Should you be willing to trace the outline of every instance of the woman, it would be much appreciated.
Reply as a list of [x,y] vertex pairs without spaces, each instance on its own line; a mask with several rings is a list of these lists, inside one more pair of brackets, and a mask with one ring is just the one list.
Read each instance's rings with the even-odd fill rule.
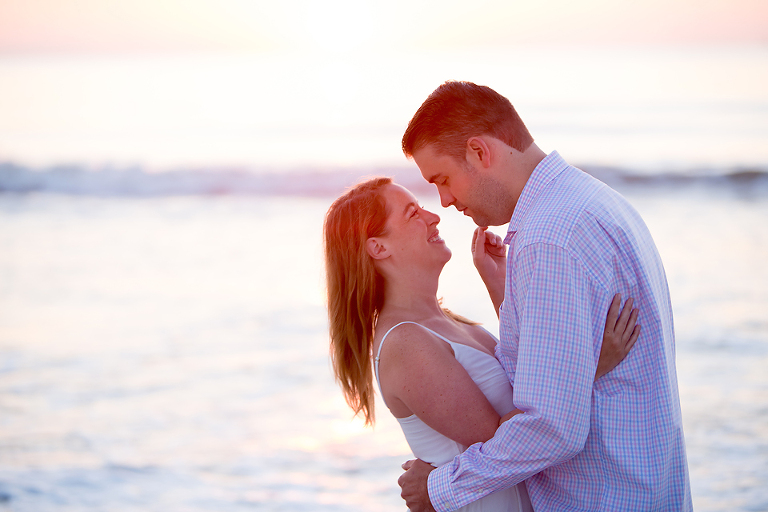
[[[377,376],[383,400],[401,426],[414,455],[436,466],[446,463],[473,443],[490,440],[501,421],[521,412],[514,409],[511,384],[494,354],[496,339],[480,326],[444,309],[436,297],[440,272],[451,256],[436,227],[440,217],[421,208],[412,193],[387,178],[374,178],[355,187],[336,200],[326,215],[324,233],[331,343],[334,371],[351,409],[364,415],[367,425],[374,422],[373,374]],[[620,297],[616,296],[609,311],[596,379],[619,364],[636,340],[640,330],[630,301],[619,316]],[[524,483],[485,497],[461,509],[465,511],[531,511]],[[484,240],[487,250],[503,255],[505,248],[498,237],[480,228],[475,233],[475,252]]]

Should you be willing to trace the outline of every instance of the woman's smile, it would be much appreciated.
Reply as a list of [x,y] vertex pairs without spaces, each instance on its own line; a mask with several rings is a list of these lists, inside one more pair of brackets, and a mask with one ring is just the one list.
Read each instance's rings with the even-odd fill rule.
[[436,230],[433,234],[428,240],[428,242],[433,243],[444,243],[444,241],[439,235],[439,231]]

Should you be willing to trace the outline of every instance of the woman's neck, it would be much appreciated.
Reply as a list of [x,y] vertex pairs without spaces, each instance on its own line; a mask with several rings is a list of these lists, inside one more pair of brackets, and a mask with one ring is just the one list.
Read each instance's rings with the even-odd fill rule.
[[386,315],[405,316],[416,318],[426,318],[443,313],[437,298],[438,279],[439,275],[433,277],[422,274],[418,276],[402,276],[398,279],[387,279],[385,286],[385,295],[382,313]]

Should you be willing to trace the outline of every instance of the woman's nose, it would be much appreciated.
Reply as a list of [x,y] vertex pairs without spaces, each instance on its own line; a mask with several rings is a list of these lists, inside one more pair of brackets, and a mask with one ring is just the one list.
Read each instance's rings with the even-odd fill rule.
[[431,224],[437,224],[441,221],[439,215],[427,210],[423,210],[428,214],[429,222]]

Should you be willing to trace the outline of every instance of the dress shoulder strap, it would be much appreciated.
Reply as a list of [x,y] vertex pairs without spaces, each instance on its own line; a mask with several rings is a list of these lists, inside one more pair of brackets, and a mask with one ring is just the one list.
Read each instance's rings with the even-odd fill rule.
[[405,321],[397,324],[392,327],[386,332],[381,341],[376,355],[374,359],[375,370],[377,382],[379,386],[379,390],[383,398],[383,394],[381,391],[381,387],[379,375],[379,366],[380,356],[381,350],[388,335],[397,327],[401,325],[409,323],[417,325],[421,325],[414,322]]
[[381,389],[381,385],[379,375],[379,367],[380,355],[382,347],[387,337],[393,330],[401,325],[406,324],[413,324],[421,327],[431,333],[437,336],[452,345],[452,342],[440,334],[416,322],[410,321],[404,321],[395,325],[388,330],[382,338],[381,342],[380,342],[376,357],[374,359],[375,372],[380,394],[381,394],[383,400],[383,394]]

